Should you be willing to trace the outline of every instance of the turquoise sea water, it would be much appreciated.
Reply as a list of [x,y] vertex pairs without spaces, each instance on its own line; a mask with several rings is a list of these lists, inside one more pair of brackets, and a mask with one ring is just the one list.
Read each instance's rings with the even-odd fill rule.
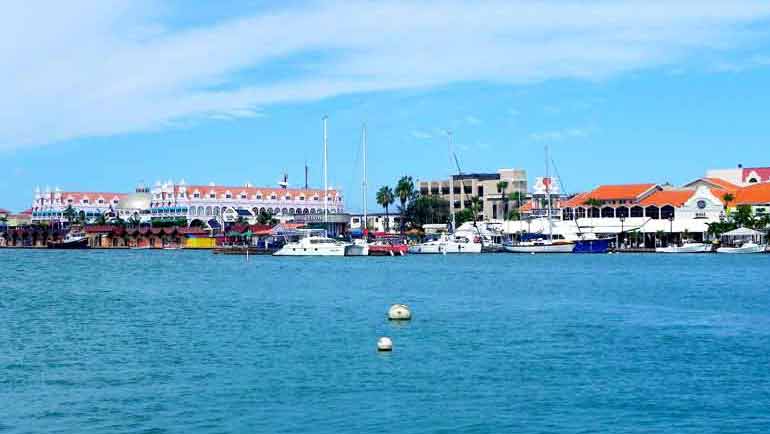
[[[277,432],[520,433],[770,433],[770,256],[548,255],[416,256],[400,258],[326,258],[221,257],[202,251],[86,251],[80,252],[0,250],[0,431],[16,433],[265,433]],[[385,317],[389,304],[409,303],[415,318],[408,324],[389,323]],[[394,339],[394,353],[376,353],[376,340],[384,334]]]

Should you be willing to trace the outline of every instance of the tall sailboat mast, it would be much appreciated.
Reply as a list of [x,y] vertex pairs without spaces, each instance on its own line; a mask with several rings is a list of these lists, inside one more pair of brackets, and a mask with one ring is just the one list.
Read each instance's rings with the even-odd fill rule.
[[[449,204],[451,216],[451,222],[452,232],[454,232],[456,228],[456,222],[454,204],[454,179],[451,169],[450,171],[449,186],[450,204]],[[448,138],[448,146],[450,161],[452,156],[452,133],[449,129],[447,132]]]
[[324,189],[323,199],[324,201],[324,220],[325,228],[328,223],[328,174],[327,170],[328,158],[328,149],[327,124],[328,116],[323,116],[323,167]]
[[547,214],[549,229],[549,240],[552,241],[553,237],[553,230],[551,212],[552,207],[551,198],[551,193],[550,189],[552,182],[549,175],[549,164],[548,151],[548,147],[546,144],[545,149],[545,189],[547,197]]
[[363,206],[363,228],[362,232],[365,232],[368,226],[367,223],[367,153],[366,130],[366,125],[364,122],[362,132],[362,140],[363,168],[363,179],[362,184]]

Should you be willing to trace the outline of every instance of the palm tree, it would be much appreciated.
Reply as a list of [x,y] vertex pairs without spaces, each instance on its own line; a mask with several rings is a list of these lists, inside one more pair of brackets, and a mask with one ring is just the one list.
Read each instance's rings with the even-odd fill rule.
[[389,206],[394,203],[394,194],[392,189],[388,186],[383,186],[376,192],[376,199],[377,203],[385,209],[386,218],[385,221],[385,231],[387,232],[389,229]]
[[735,198],[733,194],[729,193],[725,193],[722,197],[723,203],[724,201],[724,206],[725,214],[729,216],[729,204],[735,200]]
[[405,214],[407,202],[415,196],[414,183],[411,176],[403,176],[398,182],[394,191],[400,202],[400,225],[401,233],[403,234],[405,226]]
[[483,205],[482,200],[478,196],[474,196],[470,198],[471,208],[471,209],[473,213],[473,218],[474,226],[476,226],[477,218],[479,213],[482,209]]
[[104,215],[105,214],[99,214],[96,219],[95,222],[95,224],[100,225],[105,225],[106,223],[106,219]]
[[503,219],[507,219],[508,209],[508,197],[505,192],[507,190],[509,183],[506,181],[500,180],[502,181],[498,181],[496,185],[499,193],[500,192],[503,203]]

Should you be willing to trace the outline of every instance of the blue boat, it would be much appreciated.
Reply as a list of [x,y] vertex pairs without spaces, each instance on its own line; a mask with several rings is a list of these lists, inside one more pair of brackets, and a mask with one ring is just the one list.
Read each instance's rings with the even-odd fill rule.
[[607,253],[609,250],[610,242],[613,240],[609,238],[598,238],[600,239],[584,240],[577,240],[573,253]]

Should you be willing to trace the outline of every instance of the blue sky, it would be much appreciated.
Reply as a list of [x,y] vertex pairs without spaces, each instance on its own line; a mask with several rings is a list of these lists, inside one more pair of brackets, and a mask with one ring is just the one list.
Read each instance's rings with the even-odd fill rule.
[[76,0],[68,2],[27,2],[0,6],[0,95],[0,152],[6,176],[0,178],[0,207],[18,211],[29,206],[34,186],[58,186],[66,190],[129,191],[137,182],[184,178],[188,183],[275,184],[285,169],[293,185],[302,184],[304,161],[311,166],[311,184],[321,185],[321,117],[330,117],[330,181],[345,190],[350,210],[360,209],[360,132],[363,121],[368,125],[370,192],[406,173],[420,179],[446,177],[451,169],[444,130],[453,130],[455,146],[463,171],[492,171],[500,167],[522,167],[533,177],[542,174],[544,145],[549,145],[567,191],[580,191],[601,183],[650,182],[682,183],[702,175],[707,168],[770,164],[768,106],[770,83],[770,1],[594,1],[294,2],[238,1],[204,2],[147,0],[103,1]]

